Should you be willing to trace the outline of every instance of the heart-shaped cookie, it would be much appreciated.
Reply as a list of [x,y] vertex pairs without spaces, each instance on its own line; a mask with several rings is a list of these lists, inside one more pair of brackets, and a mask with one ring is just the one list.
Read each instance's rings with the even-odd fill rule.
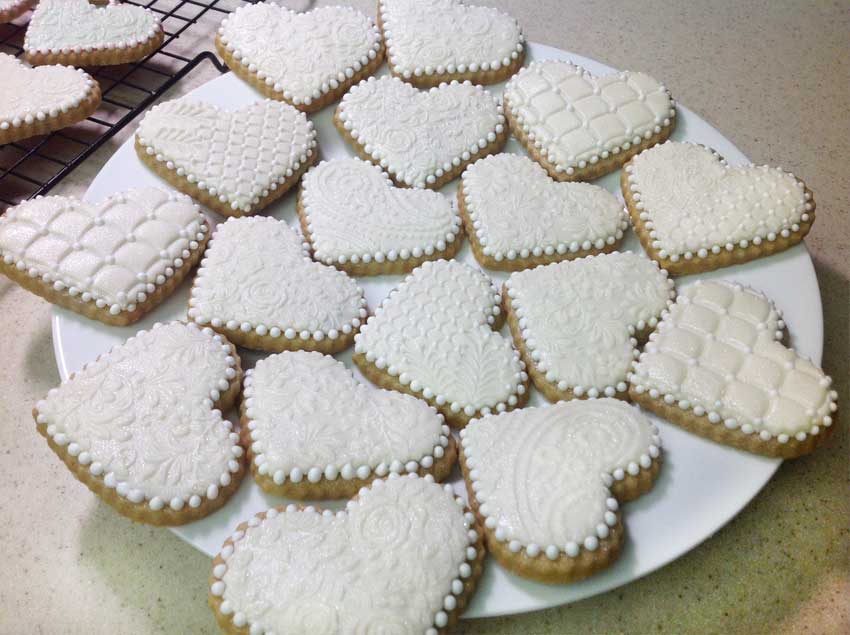
[[468,163],[476,158],[496,152],[504,145],[507,135],[501,104],[482,88],[469,82],[444,84],[426,91],[420,91],[396,77],[385,76],[379,79],[371,77],[355,86],[343,97],[335,114],[334,122],[338,130],[355,148],[359,155],[386,170],[397,184],[410,187],[437,189],[460,174]]
[[535,159],[558,181],[590,180],[619,168],[633,155],[668,138],[675,123],[675,104],[665,86],[644,73],[626,72],[597,77],[580,67],[565,61],[548,60],[533,62],[514,76],[505,87],[503,95],[506,115],[513,133]]
[[159,525],[177,525],[200,518],[218,509],[236,489],[244,472],[243,450],[232,424],[221,416],[221,410],[227,410],[238,396],[241,379],[240,361],[233,346],[210,329],[202,329],[193,324],[174,322],[141,332],[89,364],[53,390],[32,410],[39,431],[76,477],[120,513],[136,521]]
[[357,382],[343,363],[317,352],[298,351],[276,354],[260,361],[246,375],[242,406],[242,426],[249,436],[249,460],[254,478],[265,491],[283,496],[301,498],[339,498],[352,496],[375,477],[383,477],[390,473],[409,473],[430,474],[440,481],[450,473],[456,458],[456,448],[449,429],[438,412],[419,399],[392,391],[376,390]]
[[458,202],[476,259],[484,267],[511,271],[615,250],[628,226],[628,219],[621,202],[604,188],[586,183],[558,183],[550,179],[542,167],[527,157],[511,154],[498,154],[479,160],[464,171],[458,193]]
[[36,0],[0,0],[0,24],[11,22],[25,13],[35,4]]
[[379,0],[378,18],[385,37],[390,67],[393,74],[417,86],[426,87],[453,80],[470,80],[476,83],[495,83],[507,79],[521,66],[524,58],[524,37],[518,24],[511,16],[497,9],[463,4],[460,0]]
[[5,90],[0,93],[0,145],[59,129],[83,120],[95,111],[101,99],[99,84],[83,71],[62,66],[52,66],[32,69],[11,55],[0,53],[0,74],[4,79]]
[[367,275],[408,272],[426,260],[454,257],[460,246],[461,219],[448,198],[436,192],[396,188],[381,168],[356,158],[325,161],[309,171],[303,179],[298,205],[298,211],[303,233],[312,246],[314,258],[326,264],[333,265],[354,275]]
[[298,182],[301,175],[316,158],[316,132],[306,115],[288,104],[267,100],[257,102],[233,112],[227,112],[206,103],[180,99],[159,104],[148,111],[137,129],[135,146],[139,158],[169,183],[219,213],[229,216],[250,215],[270,204]]
[[191,270],[201,257],[208,239],[209,227],[198,207],[186,195],[164,192],[154,188],[144,188],[113,195],[95,205],[62,196],[38,197],[10,209],[0,219],[0,272],[30,291],[55,304],[112,325],[126,325],[138,320],[165,299]]
[[303,509],[293,505],[270,509],[241,524],[225,543],[213,563],[209,602],[223,631],[230,634],[258,633],[315,634],[387,632],[398,633],[436,633],[455,623],[475,589],[485,554],[474,515],[465,508],[462,500],[433,482],[430,476],[421,479],[414,474],[403,477],[394,474],[387,480],[376,480],[341,512],[320,511],[311,506]]
[[641,153],[630,161],[621,175],[621,186],[636,232],[648,254],[664,268],[675,274],[697,273],[747,261],[784,250],[801,241],[811,228],[815,217],[815,201],[803,182],[780,169],[763,166],[729,167],[717,153],[703,146],[690,143],[669,142]]
[[240,6],[222,22],[216,40],[217,51],[233,71],[268,97],[285,101],[306,112],[315,111],[335,101],[351,86],[372,74],[383,61],[383,41],[379,30],[371,19],[350,7],[321,7],[305,13],[297,13],[274,4],[262,2],[257,4]]
[[461,463],[472,507],[484,529],[488,550],[507,568],[521,576],[551,583],[571,582],[583,578],[611,564],[619,554],[624,532],[618,504],[636,498],[650,489],[660,467],[660,440],[657,429],[637,408],[614,399],[593,399],[585,401],[562,402],[548,407],[524,409],[472,421],[461,433]]
[[534,385],[551,401],[576,398],[594,398],[600,396],[627,398],[627,379],[639,340],[646,337],[675,295],[672,279],[651,260],[633,253],[612,253],[542,266],[512,274],[504,285],[503,296],[511,332],[525,362]]
[[240,346],[276,352],[301,349],[333,353],[348,348],[367,313],[364,292],[345,273],[311,260],[300,237],[283,222],[269,217],[229,219],[216,229],[193,284],[187,316],[198,324],[211,326]]
[[157,49],[161,45],[164,35],[159,19],[150,9],[126,4],[110,3],[99,8],[86,0],[40,0],[30,19],[23,45],[25,58],[32,64],[61,64],[73,66],[108,65],[122,64],[142,59]]
[[759,292],[725,281],[697,282],[683,291],[661,321],[635,364],[630,379],[630,394],[633,400],[684,428],[713,440],[756,453],[776,457],[791,458],[810,452],[829,436],[837,406],[837,392],[830,389],[831,379],[819,368],[782,344],[784,324],[771,301]]
[[501,321],[499,292],[482,272],[466,264],[442,260],[426,263],[412,272],[384,301],[355,337],[354,361],[365,375],[376,384],[418,396],[437,408],[452,426],[464,426],[472,416],[514,408],[525,401],[527,376],[517,351],[494,329]]

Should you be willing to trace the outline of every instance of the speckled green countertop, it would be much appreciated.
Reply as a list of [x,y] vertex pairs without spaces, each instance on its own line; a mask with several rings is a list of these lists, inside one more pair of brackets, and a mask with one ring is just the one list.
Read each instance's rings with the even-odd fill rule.
[[[824,367],[833,375],[843,408],[848,402],[848,315],[850,311],[850,199],[846,163],[850,139],[850,10],[846,2],[739,1],[691,2],[588,2],[549,0],[484,0],[517,16],[529,39],[580,53],[619,68],[647,71],[666,82],[677,99],[718,127],[755,162],[780,165],[804,178],[818,198],[818,219],[806,242],[813,255],[823,297],[826,335]],[[53,360],[49,304],[0,279],[0,349],[4,359],[0,371],[0,494],[5,511],[0,533],[7,573],[0,577],[0,633],[215,634],[215,621],[206,606],[206,583],[210,560],[167,531],[131,523],[116,514],[76,481],[35,433],[30,415],[32,404],[60,380]],[[829,444],[812,456],[783,465],[773,480],[735,520],[691,553],[636,583],[574,605],[508,618],[462,621],[463,633],[850,633],[850,500],[847,427],[843,424]],[[54,192],[81,194],[96,171],[126,137],[125,132],[92,157]],[[210,46],[215,21],[205,21],[204,35],[180,40],[186,52]],[[179,85],[183,92],[217,74],[205,65]],[[374,16],[373,0],[349,2]],[[279,0],[298,9],[297,0]]]

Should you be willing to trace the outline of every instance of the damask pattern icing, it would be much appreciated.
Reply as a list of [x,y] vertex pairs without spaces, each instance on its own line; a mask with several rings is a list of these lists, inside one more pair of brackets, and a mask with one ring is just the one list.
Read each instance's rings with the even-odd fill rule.
[[387,43],[389,61],[395,73],[406,80],[431,75],[448,75],[494,71],[511,66],[524,52],[524,37],[518,24],[512,17],[496,9],[463,4],[457,0],[379,0],[380,20]]
[[802,182],[780,169],[761,166],[730,167],[717,153],[706,147],[691,143],[668,142],[637,155],[626,167],[626,183],[635,202],[635,207],[648,233],[650,247],[661,263],[705,258],[735,249],[771,243],[801,230],[801,225],[813,220],[814,201]]
[[396,188],[379,167],[355,158],[323,162],[309,171],[302,180],[301,202],[306,220],[306,226],[316,259],[327,264],[386,262],[431,256],[437,258],[453,241],[460,240],[461,222],[449,199],[436,192]]
[[439,179],[491,147],[504,133],[504,117],[500,103],[483,89],[468,82],[444,84],[426,91],[420,91],[397,78],[386,76],[379,79],[372,77],[353,87],[343,98],[337,110],[337,117],[343,128],[362,150],[367,158],[387,171],[398,184],[420,188],[435,185]]
[[394,477],[387,480],[376,480],[370,488],[362,488],[357,500],[349,502],[345,511],[321,513],[312,507],[301,510],[294,505],[273,509],[253,517],[233,534],[214,561],[210,600],[223,628],[233,626],[259,633],[346,633],[391,632],[435,634],[449,623],[478,557],[478,537],[471,512],[465,512],[461,501],[426,477]]
[[316,132],[304,113],[287,104],[270,100],[262,100],[233,112],[226,112],[212,105],[183,98],[154,106],[143,118],[136,133],[137,144],[146,154],[195,186],[240,213],[252,213],[261,200],[295,173],[313,155],[316,145]]
[[510,301],[510,311],[516,322],[514,333],[517,344],[527,352],[527,361],[536,371],[539,381],[553,384],[562,393],[577,397],[626,396],[628,375],[633,360],[637,355],[637,333],[653,328],[675,295],[672,280],[654,262],[642,256],[627,252],[606,254],[538,267],[512,274],[505,284],[505,292]]
[[107,487],[131,503],[144,504],[152,511],[200,507],[204,499],[215,499],[241,469],[242,450],[238,435],[214,406],[233,381],[239,382],[238,363],[233,347],[210,329],[174,322],[138,334],[86,366],[36,404],[36,419],[48,437]]
[[566,259],[580,256],[591,250],[601,250],[620,242],[628,225],[627,215],[621,203],[608,191],[598,186],[584,183],[558,183],[549,178],[545,170],[529,158],[512,154],[499,154],[479,160],[466,169],[462,177],[463,203],[483,255],[498,262],[534,257],[559,255]]
[[656,428],[638,408],[613,399],[562,402],[546,407],[528,408],[474,420],[461,433],[461,445],[470,483],[486,528],[498,542],[507,543],[511,552],[524,552],[528,557],[555,560],[563,554],[575,558],[582,550],[595,551],[618,523],[619,504],[610,489],[614,483],[649,469],[660,455],[661,441]]
[[784,325],[772,302],[759,292],[725,281],[698,282],[682,291],[669,312],[664,317],[635,365],[630,381],[634,393],[651,397],[720,426],[784,444],[790,440],[805,441],[807,437],[822,434],[833,422],[837,393],[830,389],[831,380],[822,370],[781,343]]
[[299,236],[283,222],[269,217],[232,218],[218,226],[199,269],[192,289],[188,317],[199,324],[209,324],[215,328],[294,340],[333,340],[356,331],[366,316],[366,301],[359,286],[344,273],[311,261]]
[[39,197],[19,204],[0,218],[0,257],[6,265],[13,265],[33,278],[40,278],[55,289],[94,303],[114,315],[133,310],[173,276],[205,241],[209,228],[203,215],[189,197],[152,188],[143,188],[116,194],[96,204],[92,204],[61,196]]
[[323,7],[304,13],[297,13],[270,3],[241,6],[224,20],[218,32],[220,41],[235,59],[284,99],[296,106],[309,106],[328,92],[350,83],[355,74],[371,63],[381,54],[382,40],[379,30],[370,18],[349,7]]
[[471,266],[454,261],[440,261],[423,263],[388,297],[355,337],[356,362],[371,365],[394,378],[404,387],[452,413],[463,413],[468,417],[480,413],[498,412],[514,407],[525,392],[526,375],[521,360],[509,341],[493,330],[492,325],[499,314],[500,296],[488,278]]
[[449,441],[450,430],[436,410],[416,398],[390,391],[376,390],[357,382],[349,369],[332,357],[316,352],[282,352],[261,360],[246,374],[244,394],[244,420],[250,433],[253,461],[261,474],[271,476],[278,485],[289,479],[293,483],[305,481],[366,479],[373,474],[382,477],[390,473],[416,472],[420,467],[431,468],[435,458],[442,458]]
[[503,98],[506,107],[532,146],[552,164],[557,175],[571,176],[577,171],[624,152],[661,133],[663,129],[673,125],[676,107],[664,85],[644,73],[626,72],[597,77],[580,67],[564,61],[547,60],[533,62],[514,76],[505,87]]

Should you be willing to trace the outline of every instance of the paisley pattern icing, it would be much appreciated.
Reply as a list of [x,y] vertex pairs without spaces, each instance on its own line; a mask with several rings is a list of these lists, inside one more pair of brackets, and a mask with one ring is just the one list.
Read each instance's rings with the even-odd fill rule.
[[392,391],[376,390],[357,382],[343,363],[321,353],[300,351],[276,354],[262,360],[246,375],[244,412],[252,441],[253,459],[260,473],[272,476],[279,485],[287,478],[294,481],[305,480],[367,478],[373,471],[379,476],[430,467],[436,457],[441,458],[448,443],[449,429],[435,409],[418,399]]
[[512,273],[505,287],[520,329],[520,336],[538,371],[561,390],[571,389],[576,396],[611,396],[627,390],[626,379],[637,351],[636,332],[652,327],[675,295],[671,279],[654,262],[640,255],[614,252]]
[[124,4],[113,3],[99,8],[86,0],[40,0],[32,15],[25,37],[24,48],[29,53],[48,53],[52,51],[131,48],[156,37],[162,30],[158,19],[152,11],[141,7]]
[[103,476],[103,484],[135,504],[146,501],[152,510],[162,509],[165,504],[178,511],[187,503],[190,507],[200,506],[203,497],[216,498],[220,488],[231,484],[231,473],[239,472],[242,449],[230,423],[213,406],[232,381],[238,381],[233,348],[220,336],[191,324],[172,322],[138,334],[86,366],[37,404],[37,421],[58,446],[67,446],[67,452],[96,476]]
[[94,205],[62,196],[39,197],[22,203],[0,217],[0,257],[4,262],[43,280],[55,288],[107,308],[114,314],[133,310],[161,285],[165,284],[203,242],[209,229],[204,216],[189,197],[152,188],[143,188],[114,195]]
[[259,335],[320,340],[326,336],[335,339],[342,333],[351,333],[366,316],[365,301],[362,290],[345,273],[310,260],[298,235],[283,222],[269,217],[230,218],[216,229],[197,274],[192,290],[188,316],[199,324],[210,324],[216,328],[255,330]]
[[635,156],[627,167],[628,183],[642,219],[652,234],[652,246],[662,259],[701,258],[727,250],[770,242],[800,229],[800,223],[811,220],[812,202],[801,181],[780,169],[763,166],[729,167],[713,150],[696,144],[669,141]]
[[250,213],[259,202],[299,169],[315,150],[316,132],[304,113],[287,104],[270,100],[262,100],[233,112],[225,112],[214,106],[184,98],[159,104],[146,113],[136,132],[137,143],[144,148],[146,153],[195,185],[234,209]]
[[547,60],[533,62],[514,76],[505,87],[503,98],[517,124],[521,126],[537,150],[547,157],[559,173],[573,174],[577,168],[584,168],[661,133],[663,128],[672,125],[676,107],[663,84],[643,73],[626,72],[596,77],[580,67],[564,61]]
[[381,50],[382,40],[379,30],[370,18],[349,7],[323,7],[304,13],[296,13],[272,3],[241,6],[223,21],[219,33],[221,41],[235,57],[288,101],[296,105],[309,105],[328,91],[350,82],[350,78],[373,60]]
[[497,70],[503,66],[510,66],[523,51],[524,38],[517,22],[510,16],[496,9],[463,4],[458,0],[380,0],[379,7],[383,31],[387,41],[388,56],[395,72],[407,79],[416,76],[438,74],[436,75]]
[[386,76],[379,79],[372,77],[359,83],[344,96],[336,114],[346,130],[365,151],[373,162],[380,165],[399,183],[420,188],[433,184],[437,179],[485,149],[504,129],[504,117],[499,102],[479,86],[454,82],[422,92],[395,77]]
[[831,380],[822,370],[781,343],[783,323],[771,300],[756,291],[725,281],[698,282],[686,288],[659,324],[636,364],[630,379],[634,391],[664,400],[698,416],[706,416],[709,422],[749,434],[757,434],[764,440],[775,438],[782,444],[794,436],[799,442],[833,424],[832,414],[836,409],[837,392],[830,390]]
[[318,513],[312,506],[302,511],[293,505],[281,510],[273,509],[249,521],[244,531],[237,531],[216,560],[210,593],[221,600],[219,611],[230,618],[236,626],[259,632],[328,634],[341,633],[422,633],[447,625],[447,610],[457,604],[455,596],[463,593],[463,580],[472,574],[468,560],[476,559],[474,520],[452,496],[428,478],[409,476],[375,481],[370,488],[362,488],[357,500],[348,502],[346,511]]
[[593,552],[617,522],[618,505],[609,488],[616,481],[649,468],[660,453],[660,440],[657,429],[638,408],[613,399],[560,402],[550,406],[522,409],[473,421],[461,433],[461,442],[470,480],[486,527],[494,532],[497,540],[524,548],[529,555],[554,559],[563,552],[574,558],[582,547]]
[[359,159],[335,159],[321,164],[311,169],[302,180],[301,200],[307,219],[307,226],[316,259],[327,264],[351,262],[380,262],[426,256],[439,257],[439,253],[458,238],[461,222],[449,199],[436,192],[395,188],[380,168]]
[[370,363],[387,372],[415,392],[421,392],[426,399],[434,398],[439,405],[448,404],[453,412],[463,411],[470,416],[479,411],[500,411],[517,403],[517,394],[523,394],[525,377],[520,359],[508,340],[492,330],[491,325],[499,311],[499,295],[487,277],[469,265],[441,260],[424,264],[412,272],[369,319],[355,338],[355,352],[362,353]]
[[47,117],[56,117],[79,106],[81,102],[88,99],[97,86],[96,82],[84,71],[63,66],[45,66],[30,68],[17,58],[0,52],[0,74],[3,78],[5,88],[0,94],[0,130],[7,130],[11,127],[17,127],[43,120]]
[[560,183],[553,181],[539,164],[522,155],[498,154],[480,160],[467,168],[462,177],[464,204],[475,229],[476,236],[484,254],[498,261],[535,256],[560,254],[567,258],[582,251],[605,248],[621,240],[628,223],[624,208],[617,198],[602,187],[583,183]]

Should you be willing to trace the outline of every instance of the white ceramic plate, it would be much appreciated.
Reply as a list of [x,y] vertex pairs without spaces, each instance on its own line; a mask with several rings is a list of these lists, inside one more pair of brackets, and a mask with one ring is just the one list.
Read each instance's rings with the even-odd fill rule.
[[[518,613],[571,602],[618,587],[663,566],[705,540],[738,513],[768,481],[780,463],[706,441],[659,420],[666,457],[657,484],[649,494],[626,506],[625,517],[628,539],[620,559],[613,567],[578,584],[551,586],[527,581],[506,572],[492,559],[488,561],[480,587],[465,615],[475,617]],[[804,246],[799,245],[781,254],[708,274],[706,278],[733,279],[762,290],[784,311],[794,348],[819,361],[823,342],[821,304],[814,268]],[[58,308],[54,309],[53,330],[55,354],[62,379],[89,361],[153,322],[184,318],[189,289],[187,281],[171,298],[138,324],[124,328],[109,327]],[[172,530],[180,537],[206,554],[216,554],[226,536],[245,518],[285,500],[264,494],[248,475],[235,496],[223,508],[206,519]],[[115,153],[91,185],[85,198],[94,201],[120,190],[147,185],[169,188],[137,159],[131,138]],[[746,157],[716,129],[680,105],[674,139],[701,142],[718,150],[732,165],[746,163]],[[230,73],[199,87],[192,96],[233,110],[262,97]],[[331,123],[332,106],[313,116],[323,158],[353,156],[353,152],[336,131]],[[600,75],[615,70],[584,57],[533,43],[529,48],[530,59],[569,59]],[[372,310],[400,280],[401,276],[359,278]],[[266,212],[297,227],[294,193],[290,193]],[[619,194],[617,172],[596,182]],[[260,355],[243,350],[243,364],[250,368]],[[475,264],[470,249],[466,243],[457,258]],[[640,250],[636,237],[630,231],[624,249]],[[338,356],[365,382],[351,362],[351,351]],[[515,139],[508,142],[506,152],[524,153]],[[542,405],[546,401],[533,391],[530,405]],[[456,491],[465,496],[457,469],[454,481]],[[444,193],[454,197],[456,181],[443,188]],[[506,275],[488,271],[500,283]],[[689,278],[679,278],[679,287],[689,284]],[[489,89],[500,95],[500,85]]]

